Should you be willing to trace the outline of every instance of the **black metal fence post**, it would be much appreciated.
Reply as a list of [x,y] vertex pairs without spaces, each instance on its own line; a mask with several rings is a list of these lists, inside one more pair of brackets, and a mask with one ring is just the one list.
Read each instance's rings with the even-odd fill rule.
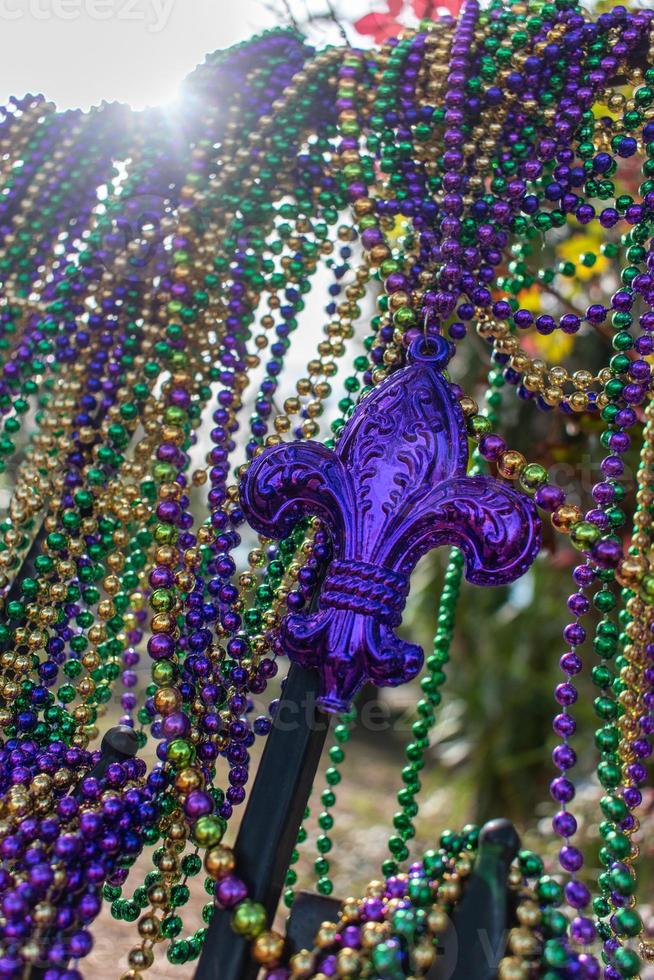
[[443,938],[441,954],[437,958],[428,975],[430,980],[496,980],[499,962],[505,952],[507,931],[507,874],[520,846],[519,834],[507,819],[496,819],[485,824],[480,831],[479,849],[474,868],[466,885],[462,900],[453,913],[450,927]]

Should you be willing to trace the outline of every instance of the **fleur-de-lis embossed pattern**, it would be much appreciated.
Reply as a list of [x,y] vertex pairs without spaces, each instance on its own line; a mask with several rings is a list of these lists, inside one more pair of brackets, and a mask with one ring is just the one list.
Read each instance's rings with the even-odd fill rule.
[[450,356],[450,345],[440,337],[435,347],[418,340],[410,347],[407,363],[359,403],[333,451],[314,441],[285,443],[267,448],[252,463],[241,485],[241,501],[250,526],[270,538],[283,538],[303,516],[317,515],[330,533],[334,555],[325,575],[315,611],[288,614],[282,623],[278,639],[280,649],[302,665],[320,670],[322,681],[321,705],[329,711],[344,711],[361,685],[369,679],[378,685],[398,685],[415,676],[423,662],[422,648],[397,637],[393,629],[401,622],[412,570],[424,552],[444,544],[458,545],[464,554],[466,579],[476,585],[507,584],[526,572],[540,549],[540,523],[533,501],[495,478],[467,475],[468,451],[464,417],[443,371]]

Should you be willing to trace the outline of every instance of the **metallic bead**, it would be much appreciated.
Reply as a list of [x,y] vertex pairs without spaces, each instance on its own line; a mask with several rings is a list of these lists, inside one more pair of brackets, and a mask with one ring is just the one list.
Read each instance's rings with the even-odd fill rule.
[[509,934],[509,946],[513,953],[521,957],[531,957],[536,955],[540,948],[540,944],[534,933],[529,928],[513,928]]
[[289,964],[292,980],[308,980],[314,968],[315,960],[314,954],[308,950],[301,950],[290,958]]
[[516,957],[504,957],[499,964],[498,976],[498,980],[526,980],[529,976],[529,967],[525,962]]
[[233,852],[229,847],[219,845],[205,852],[204,865],[206,871],[209,876],[217,880],[231,874],[235,867],[235,860]]
[[328,922],[323,922],[319,928],[315,938],[315,945],[320,949],[324,949],[329,947],[335,942],[336,936],[338,933],[338,926],[336,923]]
[[252,945],[252,954],[256,962],[269,967],[276,965],[279,961],[282,955],[285,941],[283,936],[278,933],[271,930],[266,930],[257,936]]
[[500,456],[497,466],[499,474],[506,479],[515,480],[526,465],[526,460],[523,454],[513,450],[508,450]]
[[152,951],[149,947],[135,947],[128,953],[128,965],[132,968],[138,970],[148,969],[152,964],[154,959],[154,955]]
[[450,918],[447,913],[443,908],[436,906],[428,913],[427,923],[430,932],[436,935],[443,934],[448,928],[451,922]]

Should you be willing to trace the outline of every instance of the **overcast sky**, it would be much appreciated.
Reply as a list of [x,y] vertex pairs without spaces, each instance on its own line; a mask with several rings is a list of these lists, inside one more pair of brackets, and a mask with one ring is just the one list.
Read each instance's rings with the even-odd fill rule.
[[[260,0],[0,0],[0,104],[5,104],[9,96],[41,92],[62,108],[88,107],[105,99],[124,101],[138,108],[171,100],[184,76],[210,51],[231,44],[275,23],[275,18]],[[356,0],[352,7],[361,9]]]

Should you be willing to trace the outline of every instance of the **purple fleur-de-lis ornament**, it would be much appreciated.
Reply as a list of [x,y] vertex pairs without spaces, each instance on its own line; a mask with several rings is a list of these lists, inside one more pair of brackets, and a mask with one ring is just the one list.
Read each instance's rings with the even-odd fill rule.
[[468,449],[463,413],[442,373],[452,349],[443,337],[427,347],[422,339],[410,346],[407,365],[390,376],[356,407],[334,451],[315,441],[285,443],[265,449],[250,465],[241,487],[242,507],[251,526],[269,538],[285,537],[301,517],[317,515],[331,534],[333,558],[326,572],[315,612],[287,614],[280,627],[279,644],[292,660],[321,672],[321,706],[330,711],[346,711],[356,691],[368,679],[379,685],[397,685],[411,679],[422,666],[423,649],[395,636],[409,590],[409,577],[419,558],[431,548],[446,544],[459,546],[465,558],[465,576],[474,585],[497,585],[512,582],[527,570],[540,549],[540,523],[533,501],[491,476],[466,476]]

